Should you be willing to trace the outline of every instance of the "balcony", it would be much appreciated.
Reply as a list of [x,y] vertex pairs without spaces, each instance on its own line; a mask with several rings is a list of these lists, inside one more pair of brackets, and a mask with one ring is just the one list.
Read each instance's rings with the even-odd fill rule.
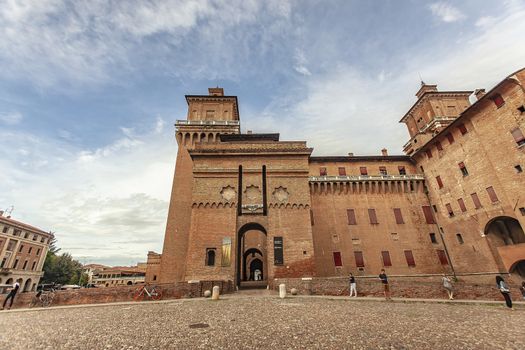
[[310,176],[309,179],[310,182],[336,182],[375,181],[397,181],[420,180],[424,180],[424,175],[420,174],[415,174],[413,175],[362,175],[340,176]]
[[236,126],[240,125],[240,122],[235,120],[228,120],[224,121],[218,120],[177,120],[175,125],[178,126],[188,125],[189,126],[211,125],[228,126]]
[[245,204],[241,206],[242,212],[244,214],[262,214],[263,212],[263,204]]

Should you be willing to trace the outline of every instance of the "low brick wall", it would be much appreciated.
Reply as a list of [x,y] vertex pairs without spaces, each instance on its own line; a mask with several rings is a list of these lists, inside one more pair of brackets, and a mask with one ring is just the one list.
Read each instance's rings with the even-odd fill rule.
[[[125,286],[98,288],[86,288],[71,290],[56,291],[52,306],[65,305],[92,304],[132,301],[134,293],[139,286],[140,285]],[[182,282],[169,284],[156,284],[162,291],[163,299],[172,299],[202,297],[205,290],[212,290],[212,286],[219,286],[222,295],[231,293],[235,290],[233,281],[201,281],[193,283]],[[31,302],[36,293],[30,292],[28,293],[18,293],[13,304],[13,308],[28,308]],[[2,294],[0,303],[3,302],[7,294]]]
[[[390,289],[392,297],[415,298],[441,299],[448,298],[446,291],[443,287],[441,280],[442,276],[389,276]],[[295,287],[301,295],[332,295],[336,296],[349,295],[349,283],[347,277],[336,277],[320,278],[314,277],[310,280],[304,280],[300,278],[288,278],[274,279],[270,284],[270,288],[277,291],[280,283],[284,283],[288,292]],[[454,299],[492,300],[503,301],[503,297],[496,287],[495,280],[495,275],[471,275],[467,276],[458,276],[458,281],[454,283]],[[383,297],[383,286],[377,276],[360,276],[356,278],[358,296],[368,296]],[[523,301],[519,288],[520,282],[505,278],[511,290],[512,299],[516,301]]]

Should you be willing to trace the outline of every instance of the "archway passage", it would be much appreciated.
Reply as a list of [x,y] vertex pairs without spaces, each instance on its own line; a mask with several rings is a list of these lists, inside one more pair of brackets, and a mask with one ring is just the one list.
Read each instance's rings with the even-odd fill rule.
[[23,292],[27,292],[31,291],[31,286],[32,280],[29,278],[25,283],[23,288]]
[[[266,249],[267,233],[265,228],[261,225],[257,223],[249,223],[244,225],[238,230],[237,239],[236,270],[236,280],[237,286],[245,288],[266,287],[265,279],[267,278]],[[258,280],[256,282],[256,266],[260,269],[257,273]],[[260,262],[255,262],[257,260]]]
[[510,245],[525,243],[525,233],[518,220],[514,218],[506,216],[501,216],[495,218],[488,222],[485,229],[485,233],[490,239],[493,244],[497,247],[499,246]]
[[525,280],[525,259],[517,262],[513,265],[509,271],[512,274],[522,279],[523,280]]

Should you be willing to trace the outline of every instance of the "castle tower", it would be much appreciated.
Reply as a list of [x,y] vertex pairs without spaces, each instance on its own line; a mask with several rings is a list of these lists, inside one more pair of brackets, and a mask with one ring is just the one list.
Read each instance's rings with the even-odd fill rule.
[[219,142],[219,134],[240,134],[239,110],[236,96],[225,96],[222,88],[208,88],[209,95],[185,95],[188,108],[186,120],[176,120],[176,137],[178,148],[174,177],[163,248],[161,263],[160,283],[165,283],[179,281],[184,278],[190,228],[193,184],[193,163],[188,151],[194,149],[197,144]]
[[411,155],[418,149],[425,144],[454,120],[466,109],[470,106],[469,97],[474,91],[438,91],[437,85],[429,85],[422,81],[421,86],[417,93],[415,94],[418,99],[400,121],[406,124],[410,135],[410,140],[404,147],[404,151],[407,155]]

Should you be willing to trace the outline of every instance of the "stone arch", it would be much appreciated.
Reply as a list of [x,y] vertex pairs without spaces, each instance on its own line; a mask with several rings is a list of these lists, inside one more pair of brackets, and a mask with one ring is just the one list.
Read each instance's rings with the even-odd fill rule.
[[22,290],[23,292],[27,292],[31,291],[31,285],[32,281],[31,278],[28,278],[25,282],[25,283]]
[[242,278],[241,273],[242,269],[241,266],[241,262],[243,256],[242,249],[242,245],[244,238],[245,234],[249,231],[258,231],[262,233],[267,237],[268,235],[266,230],[260,223],[250,222],[252,223],[247,223],[240,227],[237,233],[236,268],[236,280],[237,286],[240,286]]
[[6,280],[6,284],[8,285],[12,285],[13,283],[13,278],[10,278]]
[[128,286],[133,284],[132,281],[129,281],[126,283]]
[[488,221],[485,227],[485,235],[489,237],[495,246],[511,245],[525,243],[525,234],[518,220],[512,217],[506,216],[498,216]]

